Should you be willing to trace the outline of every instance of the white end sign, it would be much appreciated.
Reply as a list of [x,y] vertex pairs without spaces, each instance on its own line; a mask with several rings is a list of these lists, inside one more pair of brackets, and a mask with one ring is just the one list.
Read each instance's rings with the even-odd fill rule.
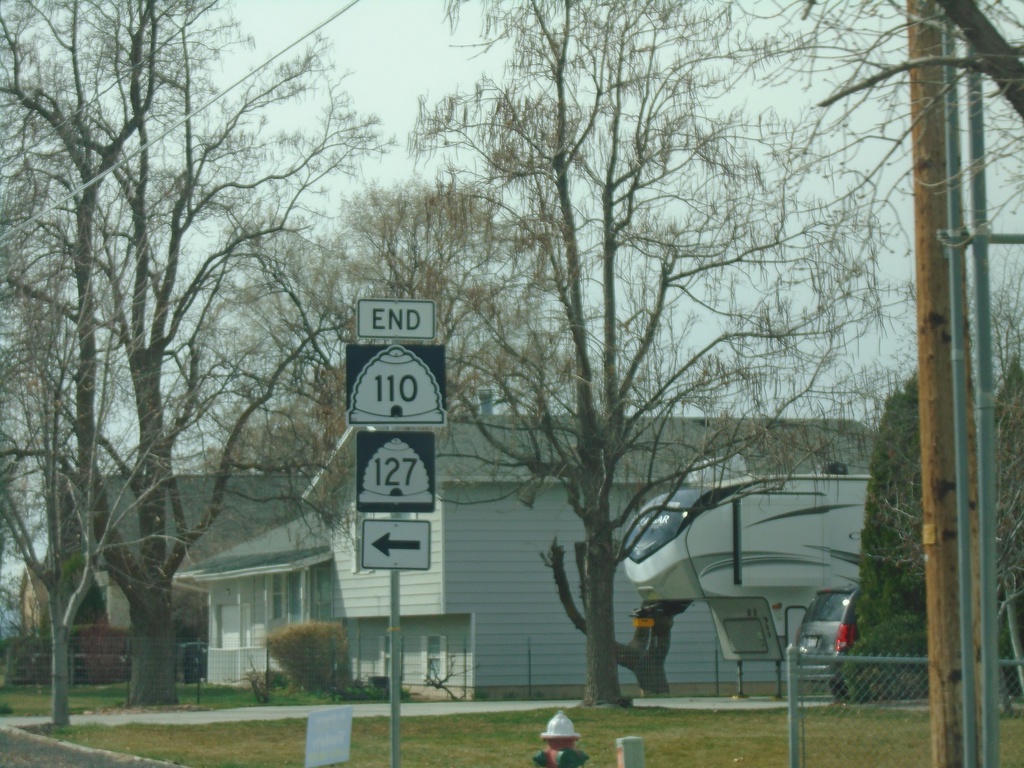
[[342,706],[311,712],[308,717],[306,743],[305,768],[314,768],[349,761],[353,711],[353,706]]
[[365,299],[357,301],[357,336],[361,338],[432,340],[436,334],[436,310],[434,301],[424,300],[407,300]]

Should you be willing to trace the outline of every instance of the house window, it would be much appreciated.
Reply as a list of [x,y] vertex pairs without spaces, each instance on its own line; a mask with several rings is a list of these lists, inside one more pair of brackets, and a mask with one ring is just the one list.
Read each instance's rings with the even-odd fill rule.
[[273,574],[272,579],[272,619],[279,620],[285,618],[285,598],[286,574]]
[[442,681],[447,673],[445,662],[445,637],[438,635],[430,635],[426,637],[426,661],[425,666],[427,679],[434,681]]
[[310,569],[310,574],[312,598],[311,609],[311,618],[318,620],[330,620],[333,616],[333,569],[330,563]]
[[380,638],[381,663],[382,665],[381,674],[385,676],[390,675],[391,657],[391,634],[389,633]]
[[303,621],[302,590],[302,572],[295,571],[287,574],[287,587],[288,619],[289,623],[299,623]]
[[248,647],[251,643],[251,639],[253,627],[252,605],[248,603],[243,603],[240,607],[239,636],[238,643],[240,647]]
[[219,605],[216,610],[217,626],[217,648],[234,649],[240,647],[241,637],[241,625],[240,607],[236,605]]

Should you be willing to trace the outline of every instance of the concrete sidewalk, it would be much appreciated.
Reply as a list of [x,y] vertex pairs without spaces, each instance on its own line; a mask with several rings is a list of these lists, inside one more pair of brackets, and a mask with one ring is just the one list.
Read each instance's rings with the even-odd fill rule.
[[[131,723],[164,724],[203,724],[225,722],[261,721],[294,718],[306,719],[311,712],[346,705],[342,702],[336,705],[298,706],[259,706],[231,709],[190,709],[153,711],[139,710],[71,715],[71,725],[97,724],[120,725]],[[408,717],[497,712],[544,710],[539,719],[544,720],[559,709],[569,709],[579,705],[579,700],[519,701],[485,701],[403,702],[401,706],[401,717]],[[680,697],[635,700],[634,708],[662,708],[730,711],[785,708],[787,701],[766,697],[733,698],[725,697]],[[384,703],[353,703],[354,717],[390,717],[390,704]],[[50,722],[49,716],[0,716],[0,727],[44,724]]]

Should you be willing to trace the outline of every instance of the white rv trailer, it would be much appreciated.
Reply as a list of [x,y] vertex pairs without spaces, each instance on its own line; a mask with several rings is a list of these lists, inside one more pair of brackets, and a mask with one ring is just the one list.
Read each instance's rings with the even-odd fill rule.
[[[781,660],[786,641],[791,640],[803,614],[818,589],[858,583],[860,541],[868,476],[861,475],[823,474],[772,478],[740,478],[705,489],[686,486],[670,496],[656,498],[642,509],[624,569],[639,592],[645,611],[658,610],[660,606],[686,606],[691,601],[705,601],[711,609],[725,658],[736,660]],[[675,614],[680,607],[666,609]]]

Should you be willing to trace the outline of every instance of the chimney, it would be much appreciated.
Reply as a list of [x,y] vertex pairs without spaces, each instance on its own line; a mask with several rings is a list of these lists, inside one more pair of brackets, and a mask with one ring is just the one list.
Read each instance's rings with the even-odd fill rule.
[[479,407],[478,405],[478,415],[482,417],[494,416],[494,396],[493,391],[489,388],[482,388],[478,390]]

